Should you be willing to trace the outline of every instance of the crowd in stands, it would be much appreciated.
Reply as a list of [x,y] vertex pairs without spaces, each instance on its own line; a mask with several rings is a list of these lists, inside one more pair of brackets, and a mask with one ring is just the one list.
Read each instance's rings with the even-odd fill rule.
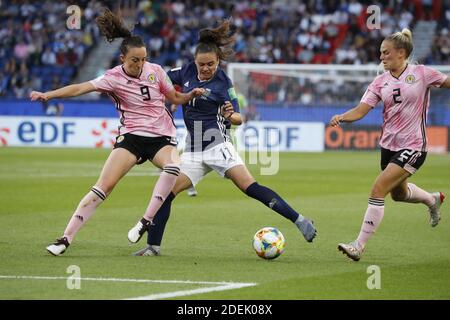
[[[242,0],[238,1],[220,0],[209,1],[197,0],[144,0],[131,2],[136,4],[135,33],[144,38],[149,52],[149,59],[168,68],[191,61],[199,29],[213,26],[221,19],[231,17],[236,33],[236,40],[234,62],[275,63],[294,63],[379,64],[379,45],[385,36],[407,26],[414,31],[414,23],[420,19],[439,20],[437,31],[430,56],[419,62],[438,64],[450,64],[450,6],[446,0],[438,1],[441,7],[433,8],[433,1],[400,0],[380,1],[332,0],[303,1],[273,0]],[[104,5],[117,10],[115,1],[76,1],[82,10],[83,21],[80,30],[68,30],[66,26],[68,1],[46,1],[0,1],[0,97],[26,97],[31,88],[48,90],[70,83],[84,59],[100,38],[94,19]],[[274,77],[261,81],[253,81],[245,92],[250,101],[279,102],[303,104],[324,103],[348,100],[341,92],[355,92],[355,88],[340,87],[331,81],[315,84],[296,78],[285,78]],[[367,6],[376,4],[381,10],[381,29],[368,30],[366,22],[369,15],[366,11]],[[359,98],[363,86],[357,84],[355,99]],[[111,66],[118,64],[117,58],[110,62]]]
[[[218,19],[231,17],[236,30],[237,38],[234,62],[276,63],[332,63],[363,64],[379,61],[379,46],[383,38],[393,32],[406,27],[413,28],[415,20],[422,19],[444,20],[448,24],[450,13],[445,14],[446,4],[439,10],[442,14],[437,13],[420,2],[411,0],[371,1],[342,0],[316,1],[287,1],[257,0],[229,1],[225,0],[205,1],[188,0],[184,1],[159,1],[143,0],[139,4],[136,30],[147,40],[151,58],[158,63],[168,66],[181,64],[192,58],[192,51],[197,40],[197,33],[199,29],[216,24]],[[380,8],[381,18],[381,29],[369,30],[365,24],[369,15],[366,11],[367,5],[376,5]]]
[[[323,59],[317,58],[324,55],[315,49],[307,55],[312,59],[306,62],[313,63],[320,62],[324,63],[349,64],[366,65],[379,63],[379,48],[382,41],[385,37],[404,28],[409,28],[414,31],[415,22],[421,19],[426,20],[438,20],[435,38],[429,55],[421,59],[413,58],[414,62],[429,64],[450,65],[450,36],[448,30],[450,23],[450,1],[442,3],[443,7],[436,10],[428,1],[424,1],[423,5],[417,1],[394,1],[379,3],[375,3],[371,1],[364,5],[364,1],[337,1],[323,13],[322,1],[316,1],[312,9],[311,21],[322,21],[320,28],[327,30],[332,28],[345,30],[345,37],[333,51],[333,45],[326,54],[329,58]],[[358,103],[370,80],[342,82],[338,81],[322,80],[318,82],[308,77],[282,76],[276,76],[256,72],[248,75],[244,83],[249,83],[247,93],[251,102],[257,102],[261,105],[275,105],[287,107],[299,105],[345,105]],[[378,5],[381,9],[380,29],[369,29],[366,24],[368,16],[366,10],[368,3]],[[433,100],[448,104],[449,93],[443,91],[433,96]],[[304,52],[308,49],[301,45],[300,49]],[[302,63],[305,61],[293,61],[293,63]],[[306,32],[300,29],[300,34]]]
[[32,88],[45,91],[57,88],[70,83],[76,74],[78,68],[94,46],[99,37],[99,33],[93,19],[100,12],[102,5],[96,1],[77,1],[77,5],[82,9],[82,19],[81,28],[68,31],[67,22],[70,16],[66,11],[70,4],[68,1],[0,1],[0,97],[11,98],[27,98]]

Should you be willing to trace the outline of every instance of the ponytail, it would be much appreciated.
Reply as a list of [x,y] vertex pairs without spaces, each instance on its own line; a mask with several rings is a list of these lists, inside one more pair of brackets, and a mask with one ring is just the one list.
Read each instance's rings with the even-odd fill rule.
[[103,14],[97,17],[96,20],[98,26],[101,33],[106,39],[109,42],[113,42],[117,38],[124,38],[120,46],[120,52],[124,55],[126,55],[130,47],[145,47],[143,40],[138,36],[133,35],[131,31],[125,26],[123,20],[119,16],[114,14],[107,7]]
[[211,29],[208,28],[200,30],[199,35],[199,43],[196,48],[195,52],[195,56],[199,53],[207,53],[214,52],[220,60],[226,60],[234,54],[233,46],[235,41],[235,37],[232,33],[230,29],[230,25],[231,23],[230,19],[226,19],[217,28]]
[[395,49],[404,49],[406,53],[406,58],[408,58],[411,54],[413,50],[412,32],[407,28],[404,28],[401,32],[397,32],[385,38],[385,40],[392,41],[394,45]]

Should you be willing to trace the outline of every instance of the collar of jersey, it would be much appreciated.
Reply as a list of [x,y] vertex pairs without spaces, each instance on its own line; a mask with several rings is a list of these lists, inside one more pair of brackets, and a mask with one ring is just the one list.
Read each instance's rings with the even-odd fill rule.
[[125,70],[123,66],[123,63],[121,66],[122,70],[126,76],[131,77],[129,78],[139,79],[140,81],[140,76],[142,75],[143,69],[141,71],[138,77],[134,77],[134,76],[128,74]]
[[399,75],[400,76],[396,77],[391,73],[393,72],[389,71],[390,75],[394,78],[398,80],[400,79],[400,78],[408,67],[410,65],[407,63],[404,69]]
[[216,75],[218,71],[218,67],[217,69],[211,78],[207,80],[200,80],[198,73],[197,74],[197,78],[200,83],[206,83],[212,80],[213,80]]

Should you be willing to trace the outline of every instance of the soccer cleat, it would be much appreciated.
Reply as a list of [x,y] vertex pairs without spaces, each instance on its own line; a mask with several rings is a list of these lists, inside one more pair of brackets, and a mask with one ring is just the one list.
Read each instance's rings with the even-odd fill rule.
[[46,247],[47,251],[54,256],[57,256],[63,254],[70,244],[69,243],[66,237],[63,237],[58,239],[53,243]]
[[432,193],[432,195],[435,199],[435,204],[431,207],[429,209],[430,218],[429,221],[430,225],[433,227],[437,226],[441,218],[440,215],[439,209],[443,202],[444,202],[445,196],[442,192],[434,192],[436,193]]
[[154,246],[150,245],[132,254],[135,256],[159,256],[160,254],[160,246]]
[[306,241],[311,242],[313,241],[317,234],[317,230],[315,228],[312,221],[308,219],[304,218],[301,220],[297,220],[295,223],[298,229],[300,230]]
[[129,230],[128,235],[128,240],[133,243],[137,243],[148,229],[148,228],[151,224],[151,221],[149,221],[144,218],[142,218],[134,227]]
[[348,256],[350,258],[355,261],[359,261],[365,249],[361,247],[361,246],[357,240],[353,241],[348,244],[340,243],[338,246],[338,250],[342,252]]
[[192,186],[188,189],[187,194],[188,196],[193,197],[197,196],[198,193],[197,192],[194,186]]

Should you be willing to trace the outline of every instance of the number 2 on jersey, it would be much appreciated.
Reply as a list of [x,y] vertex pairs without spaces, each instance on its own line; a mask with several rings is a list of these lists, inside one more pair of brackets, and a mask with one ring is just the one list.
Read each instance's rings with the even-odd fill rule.
[[400,99],[401,95],[400,90],[398,87],[397,89],[393,89],[394,94],[393,95],[393,100],[397,105],[397,103],[401,103],[403,101],[401,100]]

